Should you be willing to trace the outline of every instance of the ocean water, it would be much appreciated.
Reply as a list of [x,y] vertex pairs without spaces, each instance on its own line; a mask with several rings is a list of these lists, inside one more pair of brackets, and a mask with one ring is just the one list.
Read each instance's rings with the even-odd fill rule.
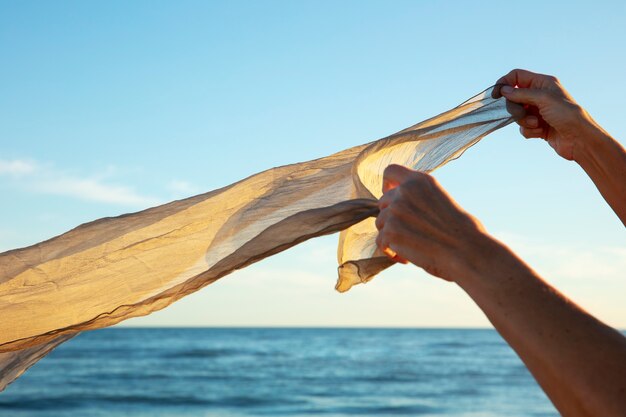
[[176,329],[143,329],[115,328],[86,332],[58,348],[0,394],[0,415],[13,417],[122,416],[204,416],[282,416],[287,417],[321,415],[328,417],[349,416],[558,416],[556,411],[515,354],[494,330],[406,329],[217,329],[212,328]]

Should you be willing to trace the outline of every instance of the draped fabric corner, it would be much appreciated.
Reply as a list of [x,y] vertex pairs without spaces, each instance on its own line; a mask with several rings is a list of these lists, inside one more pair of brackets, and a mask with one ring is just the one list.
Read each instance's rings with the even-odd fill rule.
[[311,238],[340,231],[338,251],[339,273],[336,289],[342,292],[369,280],[392,263],[376,249],[374,218],[377,213],[377,199],[381,196],[382,172],[387,165],[394,163],[429,172],[457,157],[487,134],[510,123],[512,119],[504,99],[492,97],[493,87],[451,110],[385,138],[319,159],[270,169],[224,188],[142,211],[113,218],[106,218],[82,225],[62,235],[29,247],[0,253],[0,390],[55,347],[83,330],[106,327],[132,317],[150,314],[236,270]]

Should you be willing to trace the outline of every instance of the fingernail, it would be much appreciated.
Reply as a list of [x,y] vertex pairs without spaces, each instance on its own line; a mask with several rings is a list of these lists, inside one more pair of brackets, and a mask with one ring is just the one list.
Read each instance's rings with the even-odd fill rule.
[[513,92],[514,90],[514,88],[510,86],[506,85],[501,88],[501,93],[504,94],[509,94]]
[[534,116],[528,116],[526,120],[528,127],[532,128],[536,128],[538,125],[538,118]]

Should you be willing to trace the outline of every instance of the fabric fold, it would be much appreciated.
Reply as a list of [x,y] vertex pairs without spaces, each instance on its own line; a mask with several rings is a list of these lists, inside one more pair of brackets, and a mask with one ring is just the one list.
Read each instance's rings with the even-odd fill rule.
[[394,163],[429,172],[456,158],[487,134],[513,121],[504,98],[494,98],[494,88],[490,88],[451,110],[380,140],[351,148],[324,158],[270,169],[221,189],[139,212],[91,222],[45,242],[0,254],[0,390],[52,349],[81,331],[109,326],[129,318],[149,314],[239,269],[314,237],[339,232],[337,291],[347,291],[354,285],[368,281],[393,263],[376,249],[374,218],[378,213],[377,200],[382,194],[382,172],[387,165]]

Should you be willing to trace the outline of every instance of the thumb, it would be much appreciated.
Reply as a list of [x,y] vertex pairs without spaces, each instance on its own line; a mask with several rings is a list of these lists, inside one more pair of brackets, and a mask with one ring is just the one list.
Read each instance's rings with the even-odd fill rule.
[[383,174],[383,193],[395,188],[402,183],[415,171],[406,167],[397,164],[393,164],[386,167]]
[[546,90],[526,88],[514,88],[510,86],[503,86],[500,91],[505,98],[516,103],[532,105],[538,107],[546,102],[550,98]]

